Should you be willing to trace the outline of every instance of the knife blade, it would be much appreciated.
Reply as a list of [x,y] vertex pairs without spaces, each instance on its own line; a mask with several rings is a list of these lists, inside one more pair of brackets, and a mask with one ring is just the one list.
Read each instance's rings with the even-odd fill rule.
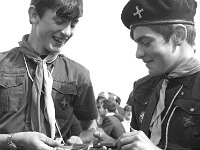
[[117,149],[117,146],[113,144],[115,143],[104,143],[92,144],[91,146],[91,142],[90,144],[75,144],[69,145],[65,144],[62,146],[56,148],[56,150],[82,150],[95,149],[99,149],[103,147],[104,146],[108,148],[106,149],[112,148],[110,149],[114,149],[112,150]]

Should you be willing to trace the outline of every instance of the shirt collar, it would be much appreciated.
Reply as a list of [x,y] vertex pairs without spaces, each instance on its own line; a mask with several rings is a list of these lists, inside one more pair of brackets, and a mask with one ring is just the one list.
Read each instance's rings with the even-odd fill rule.
[[177,81],[178,79],[178,83],[179,81],[182,85],[187,86],[188,86],[190,82],[192,82],[193,77],[197,75],[197,73],[193,74],[188,76],[176,78]]
[[112,116],[116,114],[112,112],[111,112],[110,112],[105,115],[107,116]]

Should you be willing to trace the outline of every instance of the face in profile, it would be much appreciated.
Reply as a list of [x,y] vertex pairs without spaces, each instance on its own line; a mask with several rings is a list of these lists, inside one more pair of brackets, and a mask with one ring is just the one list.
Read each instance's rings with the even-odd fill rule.
[[137,47],[136,56],[138,59],[142,59],[149,71],[149,74],[153,76],[159,75],[170,72],[176,65],[176,63],[178,59],[178,57],[176,53],[174,53],[175,48],[171,38],[170,38],[169,42],[166,42],[162,35],[153,31],[148,27],[143,26],[139,26],[135,28],[133,32],[133,38],[136,43],[137,43]]
[[97,106],[98,110],[99,116],[103,117],[106,116],[106,111],[103,106],[103,103],[102,103],[100,104],[99,104],[98,108]]

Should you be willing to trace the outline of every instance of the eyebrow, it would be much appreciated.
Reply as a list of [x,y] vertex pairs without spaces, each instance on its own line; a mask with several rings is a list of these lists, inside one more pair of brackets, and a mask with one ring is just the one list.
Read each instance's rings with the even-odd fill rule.
[[137,43],[141,42],[143,40],[148,38],[152,39],[152,37],[145,35],[143,36],[142,36],[136,39],[133,38],[133,40]]

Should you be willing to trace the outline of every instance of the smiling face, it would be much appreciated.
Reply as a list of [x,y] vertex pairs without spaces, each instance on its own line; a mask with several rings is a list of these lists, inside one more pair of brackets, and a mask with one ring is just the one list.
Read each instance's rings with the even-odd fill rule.
[[33,49],[36,50],[39,54],[43,54],[54,53],[60,52],[61,49],[73,34],[74,32],[75,27],[78,21],[78,19],[69,20],[58,17],[55,12],[50,9],[47,9],[41,19],[39,16],[35,17],[35,20],[38,20],[33,23],[33,25],[31,34],[32,38],[32,41],[31,41]]
[[169,41],[170,42],[166,42],[161,34],[157,33],[153,31],[148,27],[143,26],[139,26],[137,27],[136,27],[132,33],[133,33],[133,38],[137,45],[136,57],[139,59],[142,59],[149,71],[149,75],[155,76],[163,74],[168,73],[176,67],[178,60],[178,56],[175,51],[175,47],[173,43],[171,37]]

